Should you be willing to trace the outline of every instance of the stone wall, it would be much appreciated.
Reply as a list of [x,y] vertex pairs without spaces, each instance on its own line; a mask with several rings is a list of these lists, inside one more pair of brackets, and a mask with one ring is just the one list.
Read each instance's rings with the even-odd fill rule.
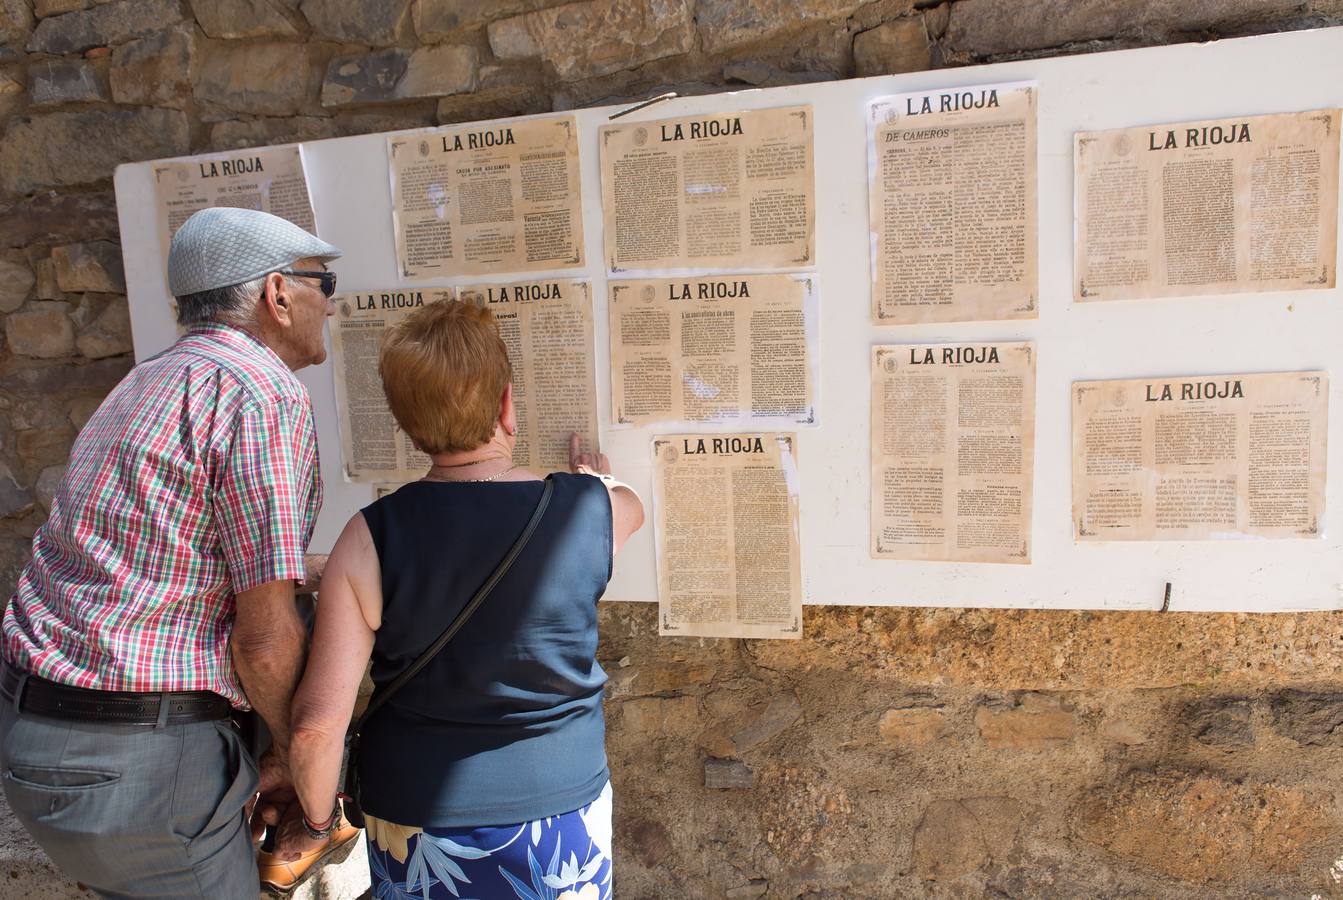
[[[619,897],[1137,897],[1343,896],[1343,623],[1332,613],[1260,616],[831,608],[809,610],[801,643],[659,640],[651,607],[608,604],[603,611],[603,659],[610,671],[610,749],[616,790]],[[111,174],[124,161],[537,112],[636,98],[667,89],[698,93],[1330,25],[1343,22],[1343,0],[583,0],[0,0],[0,591],[9,592],[79,427],[132,363]],[[2,821],[8,855],[0,869],[0,896],[58,896],[50,873]]]
[[619,813],[617,837],[621,897],[942,898],[1121,898],[1343,897],[1343,816],[1338,787],[1343,761],[1343,621],[1329,614],[1237,615],[843,608],[808,609],[803,642],[673,641],[658,638],[653,610],[623,603],[606,609],[603,662],[612,674],[609,708],[611,762]]

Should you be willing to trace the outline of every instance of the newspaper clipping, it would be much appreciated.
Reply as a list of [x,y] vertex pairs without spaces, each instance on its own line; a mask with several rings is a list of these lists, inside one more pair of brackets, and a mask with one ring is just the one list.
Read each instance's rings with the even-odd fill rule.
[[882,324],[1028,319],[1038,316],[1037,211],[1037,87],[1032,83],[1011,83],[894,95],[875,100],[869,105],[868,144],[874,322]]
[[1026,564],[1030,562],[1034,440],[1035,348],[1032,342],[991,344],[889,345],[872,348],[872,445],[871,552],[874,559]]
[[1316,111],[1081,133],[1075,135],[1076,228],[1074,297],[1081,302],[1335,287],[1340,111]]
[[402,276],[410,279],[574,268],[584,265],[583,231],[576,119],[570,116],[493,125],[446,128],[388,139],[396,245]]
[[659,591],[659,633],[663,635],[742,638],[800,638],[802,607],[799,529],[799,488],[796,435],[779,433],[687,434],[655,437],[653,444],[655,475],[655,517]]
[[726,275],[706,278],[621,281],[610,283],[612,417],[616,426],[674,422],[737,422],[769,427],[817,424],[814,396],[818,319],[814,276],[766,275]]
[[459,299],[490,307],[506,346],[512,368],[513,397],[518,424],[513,461],[538,471],[568,471],[570,434],[579,433],[584,451],[594,451],[598,447],[592,302],[589,282],[569,279],[549,279],[460,288]]
[[332,366],[341,440],[343,469],[347,482],[397,485],[423,477],[432,461],[417,449],[396,424],[386,401],[377,364],[386,331],[412,313],[433,302],[454,300],[452,289],[420,290],[395,289],[336,295],[337,315],[331,319]]
[[1237,538],[1317,538],[1322,536],[1326,466],[1328,376],[1325,372],[1304,372],[1080,382],[1073,385],[1073,516],[1077,541],[1190,540]]
[[606,261],[611,271],[715,268],[783,269],[810,265],[814,262],[815,200],[811,106],[799,106],[603,126],[600,139]]
[[214,207],[248,208],[270,213],[285,219],[312,233],[316,233],[314,214],[307,185],[301,147],[290,146],[253,149],[198,157],[188,162],[170,162],[154,166],[155,191],[159,215],[162,254],[166,261],[171,239],[186,219],[199,210]]

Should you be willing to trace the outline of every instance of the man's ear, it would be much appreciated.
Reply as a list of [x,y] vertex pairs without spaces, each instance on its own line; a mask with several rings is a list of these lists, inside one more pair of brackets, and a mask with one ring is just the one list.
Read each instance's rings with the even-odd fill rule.
[[260,303],[262,317],[282,327],[287,327],[292,324],[293,299],[284,276],[275,272],[267,274]]
[[515,435],[517,431],[516,411],[513,400],[513,387],[510,381],[506,386],[501,400],[498,421],[508,435]]

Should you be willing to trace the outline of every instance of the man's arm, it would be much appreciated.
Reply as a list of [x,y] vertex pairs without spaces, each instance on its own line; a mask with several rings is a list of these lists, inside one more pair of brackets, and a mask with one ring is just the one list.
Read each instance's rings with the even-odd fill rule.
[[291,735],[289,706],[303,667],[306,632],[295,605],[295,582],[310,575],[303,552],[320,498],[316,470],[316,443],[309,404],[297,402],[255,404],[239,412],[219,477],[215,521],[235,592],[235,615],[230,642],[232,660],[248,700],[268,726],[274,744],[258,761],[258,789],[264,798],[258,815],[251,818],[255,840],[262,821],[275,825],[293,803],[292,779],[287,762]]
[[272,736],[274,753],[283,760],[287,759],[290,736],[290,708],[293,695],[302,673],[306,643],[306,631],[294,603],[294,581],[286,579],[268,582],[236,595],[236,616],[231,641],[232,658],[248,700],[264,720]]
[[305,571],[305,579],[304,584],[296,589],[296,594],[305,595],[317,594],[320,590],[320,585],[329,557],[325,554],[306,553],[304,557]]

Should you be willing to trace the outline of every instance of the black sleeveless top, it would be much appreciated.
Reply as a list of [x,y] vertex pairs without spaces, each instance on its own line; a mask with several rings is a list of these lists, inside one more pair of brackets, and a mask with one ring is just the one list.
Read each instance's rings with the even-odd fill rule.
[[[460,827],[513,824],[576,810],[595,799],[607,780],[602,699],[606,675],[597,661],[597,603],[611,575],[612,515],[608,492],[600,480],[586,475],[555,474],[552,501],[526,548],[476,613],[444,649],[371,718],[363,733],[359,763],[364,808],[376,817],[403,825]],[[380,688],[402,671],[446,628],[511,547],[536,507],[543,484],[532,482],[413,482],[362,510],[380,561],[383,596],[382,624],[374,639],[372,678]]]

